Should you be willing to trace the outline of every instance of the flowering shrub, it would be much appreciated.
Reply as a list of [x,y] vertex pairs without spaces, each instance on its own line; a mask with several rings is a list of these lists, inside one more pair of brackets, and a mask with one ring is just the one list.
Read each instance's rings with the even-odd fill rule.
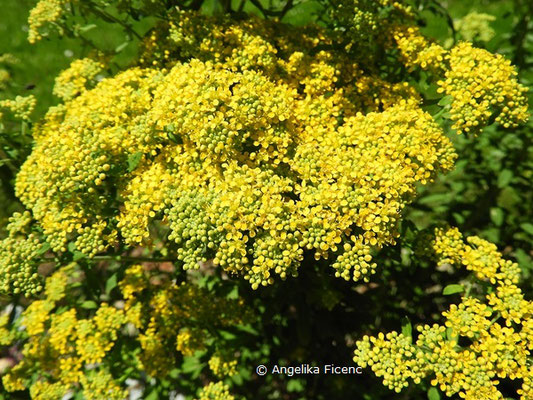
[[[520,270],[517,264],[504,259],[493,244],[474,236],[466,238],[467,245],[458,230],[454,228],[447,230],[437,229],[432,246],[438,261],[461,265],[472,271],[477,278],[490,284],[484,298],[466,294],[458,305],[453,304],[442,314],[445,319],[445,324],[422,325],[417,327],[418,335],[416,341],[409,335],[395,331],[385,334],[381,333],[376,337],[365,336],[357,345],[354,361],[362,366],[370,366],[377,376],[382,376],[384,385],[399,392],[412,381],[418,383],[428,376],[432,377],[431,384],[439,387],[448,397],[458,393],[462,399],[498,399],[503,397],[497,386],[501,379],[523,380],[522,388],[517,391],[521,399],[529,399],[533,394],[531,384],[531,351],[533,347],[531,327],[533,302],[525,300],[518,285]],[[463,337],[469,344],[461,344]]]
[[[323,349],[310,340],[311,331],[331,349],[319,360],[350,362],[348,348],[356,347],[354,360],[360,367],[369,367],[387,388],[400,392],[413,384],[435,396],[498,399],[508,395],[502,381],[514,388],[513,398],[531,398],[532,304],[519,287],[521,268],[501,255],[495,245],[475,235],[464,240],[458,229],[437,229],[429,236],[404,217],[421,189],[453,169],[458,157],[450,131],[475,139],[487,127],[516,128],[528,121],[528,94],[510,60],[464,41],[445,46],[424,35],[417,22],[430,2],[340,0],[338,6],[319,1],[320,17],[301,27],[283,21],[301,5],[289,1],[267,7],[258,1],[226,2],[181,1],[76,1],[40,0],[29,14],[29,42],[65,35],[82,40],[92,51],[58,74],[52,92],[61,101],[35,120],[36,97],[30,94],[0,101],[3,112],[32,133],[32,150],[16,173],[13,189],[24,210],[11,215],[0,243],[0,292],[10,303],[0,317],[0,341],[10,365],[0,370],[3,391],[36,399],[127,399],[140,386],[143,398],[154,399],[183,395],[190,399],[284,398],[281,393],[301,392],[301,398],[339,398],[351,392],[340,381],[328,382],[328,391],[316,392],[319,383],[303,385],[302,380],[253,375],[254,365],[284,362],[306,363],[312,348],[318,355]],[[382,326],[379,317],[359,328],[353,306],[367,291],[378,308],[381,300],[372,290],[399,286],[393,268],[408,275],[410,266],[428,269],[436,260],[439,267],[427,277],[453,266],[465,266],[464,282],[445,287],[444,294],[466,291],[460,302],[443,309],[441,300],[430,312],[412,311],[412,316],[430,316],[434,323],[420,324],[415,338],[408,323],[401,332],[362,336]],[[125,47],[135,45],[137,53],[126,65],[94,42],[90,34],[101,21],[123,31],[127,41],[114,50],[120,55]],[[399,302],[395,314],[404,312],[421,288]],[[478,29],[471,18],[463,18],[463,32]],[[374,384],[369,396],[380,396],[381,388]]]
[[[87,312],[65,302],[76,297],[77,285],[83,278],[83,272],[77,264],[73,263],[58,269],[46,279],[44,299],[33,301],[17,321],[23,329],[2,340],[6,346],[17,340],[25,342],[22,348],[23,359],[3,377],[5,390],[14,391],[29,387],[32,398],[51,399],[61,397],[74,388],[81,388],[84,397],[93,399],[110,398],[122,399],[128,396],[113,376],[113,370],[135,367],[145,370],[150,376],[164,377],[171,372],[176,361],[175,354],[168,349],[176,348],[184,356],[219,344],[209,329],[218,329],[244,323],[253,317],[240,300],[213,299],[209,292],[190,284],[175,285],[166,277],[161,277],[157,283],[149,281],[156,271],[148,271],[140,265],[131,266],[125,271],[123,280],[117,283],[122,299],[113,305],[102,302],[88,317]],[[223,361],[219,354],[214,354],[208,364],[216,376],[233,375],[237,360]],[[121,354],[129,356],[120,365],[103,362]],[[33,382],[28,378],[37,373],[37,380]],[[229,354],[230,348],[225,344],[224,348]],[[141,352],[131,352],[137,348]]]

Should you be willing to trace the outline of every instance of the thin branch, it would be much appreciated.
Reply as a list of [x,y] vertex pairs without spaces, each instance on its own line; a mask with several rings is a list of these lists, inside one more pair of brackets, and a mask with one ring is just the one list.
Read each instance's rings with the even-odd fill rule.
[[294,1],[292,0],[288,0],[283,8],[280,13],[280,18],[281,20],[294,5]]
[[16,175],[18,173],[18,169],[12,162],[10,157],[5,153],[3,149],[0,148],[0,158],[2,159],[1,161],[10,169],[13,174],[14,175]]
[[105,20],[106,18],[114,22],[120,24],[124,29],[125,27],[126,31],[136,37],[137,39],[142,40],[142,36],[137,33],[129,24],[124,21],[121,20],[106,12],[100,8],[92,4],[92,8],[93,10],[96,14],[101,16]]
[[224,13],[230,13],[232,12],[231,5],[231,0],[222,0],[221,3]]
[[112,255],[108,256],[96,256],[92,257],[92,260],[99,261],[116,261],[137,262],[175,262],[178,260],[175,258],[163,258],[141,257],[136,257],[116,255]]
[[267,9],[261,4],[259,0],[250,0],[253,5],[260,10],[263,15],[263,16],[268,17],[267,16],[283,18],[288,11],[294,6],[294,1],[292,0],[288,0],[285,5],[282,9],[278,11],[274,11],[269,9]]
[[453,44],[455,45],[457,41],[457,32],[455,28],[453,20],[448,11],[440,2],[436,1],[432,2],[439,8],[440,8],[442,15],[446,18],[447,22],[448,25],[452,32]]
[[[156,263],[167,262],[174,262],[179,261],[175,258],[162,258],[142,257],[138,257],[115,255],[108,255],[106,256],[95,256],[90,258],[86,258],[86,260],[101,261],[131,262],[152,262]],[[40,260],[43,262],[47,262],[58,261],[58,257],[45,257]]]
[[186,8],[196,11],[200,9],[203,3],[203,0],[195,0],[191,2],[191,4]]
[[266,16],[267,18],[268,14],[267,10],[265,10],[261,3],[257,0],[250,0],[251,3],[262,13],[265,18]]

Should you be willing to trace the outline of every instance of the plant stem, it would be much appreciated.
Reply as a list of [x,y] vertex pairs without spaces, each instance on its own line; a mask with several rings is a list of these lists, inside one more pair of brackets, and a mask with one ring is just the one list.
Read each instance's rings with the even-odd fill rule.
[[14,176],[18,173],[18,169],[12,162],[11,158],[0,148],[0,157],[6,166],[10,169]]
[[163,258],[141,257],[136,257],[116,255],[110,255],[108,256],[94,256],[91,260],[100,261],[124,261],[137,262],[135,261],[142,262],[173,262],[177,261],[176,258]]
[[126,31],[136,37],[137,39],[142,40],[142,36],[141,36],[127,23],[119,19],[108,13],[99,7],[93,4],[92,3],[92,8],[94,12],[98,15],[102,16],[105,19],[106,18],[121,25]]
[[[163,262],[175,262],[178,260],[175,258],[162,258],[142,257],[138,257],[115,255],[106,255],[104,256],[95,256],[91,258],[86,258],[87,260],[100,261],[137,262],[152,262],[156,263]],[[43,262],[47,262],[58,261],[57,257],[45,257],[40,260]]]

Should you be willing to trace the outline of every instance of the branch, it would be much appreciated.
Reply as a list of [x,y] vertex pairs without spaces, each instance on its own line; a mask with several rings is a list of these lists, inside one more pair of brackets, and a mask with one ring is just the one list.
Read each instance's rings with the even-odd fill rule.
[[107,256],[95,256],[90,259],[97,261],[116,261],[137,262],[175,262],[178,260],[175,258],[163,258],[141,257],[124,256],[118,255],[111,255]]
[[[175,258],[162,258],[142,257],[138,257],[115,255],[105,255],[101,256],[96,256],[89,258],[90,257],[85,258],[86,260],[101,261],[131,262],[152,262],[156,263],[169,262],[174,262],[179,261]],[[57,257],[44,257],[40,260],[43,262],[47,262],[58,261]]]
[[18,168],[13,164],[11,158],[5,153],[3,149],[0,148],[0,161],[2,161],[11,171],[14,176],[16,176],[18,172]]
[[264,17],[279,17],[280,19],[284,17],[287,12],[292,8],[294,4],[294,0],[288,0],[283,8],[279,11],[275,11],[268,9],[267,9],[261,4],[259,0],[250,0],[251,3],[262,13]]
[[137,39],[142,40],[142,36],[137,33],[129,24],[121,20],[106,12],[100,8],[93,4],[90,5],[92,5],[92,9],[95,13],[96,14],[100,16],[105,20],[106,18],[114,22],[119,24],[129,33],[136,37]]

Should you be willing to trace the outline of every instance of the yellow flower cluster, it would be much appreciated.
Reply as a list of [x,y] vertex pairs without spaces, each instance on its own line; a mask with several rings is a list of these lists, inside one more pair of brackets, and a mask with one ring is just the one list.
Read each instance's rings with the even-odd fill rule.
[[[142,144],[150,141],[149,131],[141,129],[136,123],[141,121],[150,103],[150,86],[146,80],[152,79],[157,72],[132,69],[120,75],[115,80],[106,80],[93,91],[87,91],[70,102],[68,106],[51,109],[45,122],[37,126],[33,132],[36,139],[36,150],[27,161],[18,176],[16,188],[19,196],[25,203],[30,204],[35,218],[39,221],[50,244],[55,251],[65,251],[68,239],[74,237],[78,249],[90,255],[104,250],[116,242],[117,229],[102,216],[112,199],[109,175],[113,163],[127,163],[127,155],[142,150],[148,151],[152,146]],[[136,89],[142,79],[144,83],[140,91]],[[35,174],[34,169],[41,169],[42,174]]]
[[17,118],[23,120],[30,120],[32,114],[35,108],[37,102],[36,98],[32,94],[27,96],[16,96],[15,99],[8,99],[0,101],[0,108],[4,108],[9,110]]
[[68,69],[62,71],[55,81],[55,85],[53,91],[55,95],[66,101],[70,100],[79,95],[84,91],[93,87],[96,83],[97,76],[104,70],[105,66],[102,62],[91,58],[83,58],[72,62]]
[[422,375],[421,366],[416,358],[417,348],[411,344],[411,338],[393,331],[386,334],[379,333],[377,337],[370,337],[365,335],[362,340],[357,342],[357,349],[355,353],[354,361],[360,366],[364,368],[368,366],[379,377],[383,377],[383,384],[392,390],[399,392],[409,384],[408,380],[412,379],[418,384]]
[[457,21],[456,20],[455,27],[456,29],[464,39],[470,42],[488,42],[495,36],[495,32],[493,28],[491,28],[490,23],[496,20],[496,16],[484,13],[480,13],[476,11],[472,11]]
[[[377,266],[376,263],[371,263],[372,258],[369,247],[363,245],[362,241],[352,238],[353,244],[345,243],[343,247],[344,251],[331,266],[336,270],[335,276],[344,278],[347,282],[351,278],[350,273],[353,273],[353,280],[356,281],[362,278],[366,281],[368,280],[368,276],[372,274]],[[352,270],[352,266],[358,266]]]
[[391,29],[394,44],[398,48],[402,62],[410,69],[417,67],[429,70],[438,78],[438,92],[451,96],[451,118],[454,122],[453,128],[460,132],[477,132],[493,120],[506,128],[515,127],[527,121],[528,113],[527,89],[517,81],[517,72],[507,59],[498,54],[493,54],[483,49],[475,48],[468,42],[461,42],[448,51],[439,45],[431,42],[422,35],[416,26],[394,25]]
[[214,374],[219,377],[222,378],[235,375],[237,372],[236,368],[238,361],[227,355],[220,353],[216,353],[208,360],[209,367]]
[[187,268],[198,268],[198,263],[212,260],[227,271],[244,276],[254,288],[274,282],[274,273],[282,277],[295,275],[306,250],[318,258],[335,258],[338,276],[364,279],[375,270],[370,251],[394,242],[402,209],[414,197],[416,184],[430,182],[438,171],[451,169],[455,156],[452,145],[432,118],[420,108],[420,98],[407,83],[390,83],[363,71],[343,53],[319,48],[333,40],[316,28],[293,29],[277,23],[252,19],[236,22],[181,12],[174,21],[160,26],[145,41],[142,63],[150,68],[135,67],[103,81],[58,108],[54,108],[34,130],[36,146],[17,177],[16,192],[41,225],[54,251],[65,252],[68,241],[74,241],[78,250],[90,256],[105,251],[121,237],[128,245],[151,244],[150,227],[155,222],[168,224],[174,256]]
[[30,12],[28,20],[29,28],[28,37],[29,43],[34,43],[47,36],[51,30],[57,31],[62,34],[63,30],[58,23],[63,17],[67,8],[72,2],[68,0],[40,0]]
[[[2,344],[7,345],[17,336],[23,335],[22,360],[8,371],[3,378],[3,384],[8,391],[29,389],[33,400],[56,400],[68,392],[82,390],[84,398],[97,400],[108,399],[124,400],[128,395],[127,391],[111,372],[115,362],[110,353],[122,352],[121,346],[127,346],[124,336],[127,326],[131,324],[135,331],[133,335],[141,350],[127,366],[147,372],[151,377],[160,378],[167,376],[173,368],[178,367],[181,358],[168,349],[176,348],[185,355],[192,355],[196,349],[218,345],[211,331],[251,321],[251,315],[240,300],[217,299],[207,291],[192,284],[175,285],[169,278],[155,285],[151,283],[151,274],[138,264],[129,268],[119,286],[124,299],[123,306],[117,307],[101,302],[93,313],[71,303],[76,284],[84,274],[76,264],[70,264],[57,270],[46,279],[45,297],[30,304],[11,328],[7,326],[7,315],[0,316],[0,333],[5,332],[2,336]],[[215,376],[230,376],[235,374],[237,361],[215,352],[208,363]],[[38,370],[38,380],[30,381],[31,375]]]
[[6,89],[7,85],[7,82],[9,82],[11,77],[9,71],[3,68],[0,68],[0,90],[2,90]]
[[203,330],[196,328],[190,328],[187,327],[180,329],[176,339],[176,349],[185,356],[192,356],[197,351],[202,351],[206,349],[206,344],[203,337]]
[[20,63],[20,61],[17,57],[10,53],[4,53],[0,55],[0,63],[2,64],[11,65],[15,65],[19,63]]
[[223,382],[212,382],[202,388],[199,394],[199,397],[195,400],[235,400],[234,396],[230,394],[228,385]]
[[396,45],[400,53],[403,63],[411,70],[418,67],[440,73],[445,69],[445,65],[444,61],[448,58],[448,51],[436,43],[433,43],[422,35],[417,27],[413,26],[409,26],[399,25],[394,28],[393,33],[393,37]]
[[44,381],[38,381],[31,387],[30,391],[30,395],[31,399],[36,399],[49,400],[60,399],[64,397],[67,393],[65,386],[59,382],[51,384]]
[[[125,300],[125,319],[139,330],[139,340],[142,351],[139,357],[139,361],[143,368],[151,376],[164,378],[176,365],[176,355],[168,350],[174,347],[185,356],[193,355],[197,350],[207,349],[213,340],[212,331],[208,327],[219,329],[250,321],[252,317],[241,301],[215,298],[207,291],[191,284],[176,285],[169,281],[163,283],[158,287],[154,287],[149,280],[149,276],[141,266],[132,266],[126,271],[124,280],[119,284]],[[236,364],[230,362],[226,364],[222,363],[216,366],[220,372],[230,371]],[[145,288],[156,289],[148,300],[140,294]]]
[[100,363],[105,356],[112,348],[117,338],[117,332],[124,322],[124,316],[122,311],[103,303],[100,306],[92,319],[79,320],[76,327],[75,338],[76,336],[76,348],[79,358],[79,362],[90,364]]
[[89,400],[100,400],[104,399],[109,400],[123,400],[128,398],[128,392],[119,386],[108,371],[100,369],[96,372],[94,372],[83,375],[80,380],[83,387],[83,398]]
[[11,345],[13,341],[14,341],[16,337],[16,333],[10,330],[9,327],[9,313],[4,313],[0,315],[0,346],[4,346]]
[[512,286],[518,284],[520,277],[520,269],[518,265],[509,260],[503,259],[501,253],[497,251],[497,246],[476,236],[467,237],[465,245],[462,235],[457,228],[437,228],[435,231],[435,237],[432,246],[437,258],[440,263],[450,263],[463,266],[468,270],[472,271],[479,280],[489,281],[492,285],[496,284],[500,286]]
[[451,109],[451,118],[455,122],[453,127],[460,132],[475,132],[485,125],[492,118],[506,128],[515,127],[527,120],[528,116],[527,88],[519,84],[516,79],[517,73],[508,60],[498,54],[494,54],[482,49],[474,48],[469,42],[461,42],[449,52],[449,66],[442,81],[439,81],[440,90],[453,98]]
[[458,306],[454,304],[451,305],[448,311],[444,312],[443,315],[446,319],[446,327],[452,328],[459,335],[471,338],[483,331],[487,330],[490,326],[490,320],[486,319],[492,315],[492,310],[485,304],[474,298],[465,298]]
[[373,57],[372,53],[368,54],[366,50],[384,41],[389,33],[390,25],[397,21],[407,22],[413,20],[414,14],[411,6],[404,1],[390,0],[337,0],[334,6],[328,8],[329,13],[332,21],[341,35],[348,35],[353,46],[359,56],[364,55],[369,57]]
[[[398,391],[407,386],[409,378],[416,383],[427,377],[431,377],[431,385],[436,386],[449,397],[457,394],[462,398],[472,400],[484,399],[495,400],[505,398],[497,387],[501,379],[523,380],[522,388],[518,391],[521,400],[530,399],[533,394],[532,386],[533,372],[531,368],[533,343],[533,302],[526,300],[518,287],[519,269],[516,264],[502,259],[495,246],[477,237],[470,237],[464,242],[460,233],[454,228],[448,230],[438,229],[433,244],[434,252],[441,261],[464,265],[480,279],[489,281],[497,287],[482,300],[466,295],[458,305],[452,305],[443,313],[444,325],[418,326],[418,337],[414,345],[411,337],[394,332],[376,337],[365,337],[357,343],[354,361],[363,367],[370,366],[376,375],[384,378],[385,385]],[[471,344],[459,345],[459,338],[467,338]]]
[[16,213],[10,218],[7,227],[8,236],[4,239],[0,241],[0,293],[8,294],[14,294],[35,295],[43,289],[42,280],[37,271],[41,250],[43,246],[38,234],[31,232],[29,227],[32,221],[31,213],[27,212],[22,213]]
[[[0,54],[0,91],[7,88],[11,78],[11,75],[9,71],[9,67],[19,63],[19,60],[13,55],[9,53]],[[0,111],[0,122],[2,117],[2,113]]]

